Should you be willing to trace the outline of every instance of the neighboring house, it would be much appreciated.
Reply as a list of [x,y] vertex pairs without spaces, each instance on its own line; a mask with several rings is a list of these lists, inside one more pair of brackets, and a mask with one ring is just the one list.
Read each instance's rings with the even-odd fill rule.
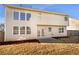
[[79,20],[74,18],[69,18],[69,26],[67,28],[69,36],[70,35],[79,35]]
[[51,12],[39,10],[36,10],[27,8],[23,8],[11,6],[5,6],[5,15],[6,19],[5,26],[5,37],[4,41],[16,41],[20,40],[35,39],[49,37],[62,37],[67,36],[67,31],[66,27],[68,26],[68,15],[60,13]]
[[67,30],[79,30],[79,20],[74,18],[69,18],[69,27],[68,25]]

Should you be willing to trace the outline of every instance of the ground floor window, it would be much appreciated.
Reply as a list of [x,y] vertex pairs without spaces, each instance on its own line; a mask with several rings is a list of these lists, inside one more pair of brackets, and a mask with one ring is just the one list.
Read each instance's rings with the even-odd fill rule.
[[26,34],[24,33],[29,34],[31,34],[31,28],[30,27],[22,26],[13,26],[13,32],[14,36],[16,33],[16,35],[19,34],[21,35],[22,34]]
[[48,31],[51,32],[52,30],[51,26],[50,28],[49,26]]
[[25,27],[23,26],[21,27],[20,28],[20,34],[25,34]]
[[14,26],[13,28],[13,32],[14,36],[15,34],[19,34],[19,27],[18,26]]
[[31,34],[31,28],[30,27],[26,27],[27,34]]
[[64,28],[59,28],[59,33],[64,33]]

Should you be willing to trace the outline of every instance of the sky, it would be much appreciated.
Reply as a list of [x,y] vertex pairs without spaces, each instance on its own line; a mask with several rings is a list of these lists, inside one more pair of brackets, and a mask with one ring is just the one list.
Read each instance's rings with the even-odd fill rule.
[[[79,4],[10,4],[8,5],[14,6],[27,8],[31,8],[39,10],[44,10],[53,12],[57,12],[66,14],[71,15],[69,16],[77,19],[79,19]],[[4,14],[5,9],[3,5],[1,3],[0,6],[0,23],[4,23],[5,21],[5,16],[4,18],[5,12]]]

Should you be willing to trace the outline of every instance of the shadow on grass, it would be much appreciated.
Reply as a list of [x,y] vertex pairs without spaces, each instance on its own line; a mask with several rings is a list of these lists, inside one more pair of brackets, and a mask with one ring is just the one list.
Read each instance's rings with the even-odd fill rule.
[[7,45],[16,44],[27,43],[40,43],[39,40],[35,39],[31,39],[33,40],[28,40],[16,41],[10,41],[4,42],[0,42],[0,45]]

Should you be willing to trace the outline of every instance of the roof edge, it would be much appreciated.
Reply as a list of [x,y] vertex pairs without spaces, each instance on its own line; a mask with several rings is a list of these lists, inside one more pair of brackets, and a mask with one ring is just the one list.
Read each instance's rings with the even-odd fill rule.
[[68,15],[63,13],[53,12],[48,11],[40,10],[29,8],[19,7],[6,5],[4,6],[7,7],[12,8],[21,9],[33,11],[46,13],[51,14],[61,15],[64,16],[70,16]]

